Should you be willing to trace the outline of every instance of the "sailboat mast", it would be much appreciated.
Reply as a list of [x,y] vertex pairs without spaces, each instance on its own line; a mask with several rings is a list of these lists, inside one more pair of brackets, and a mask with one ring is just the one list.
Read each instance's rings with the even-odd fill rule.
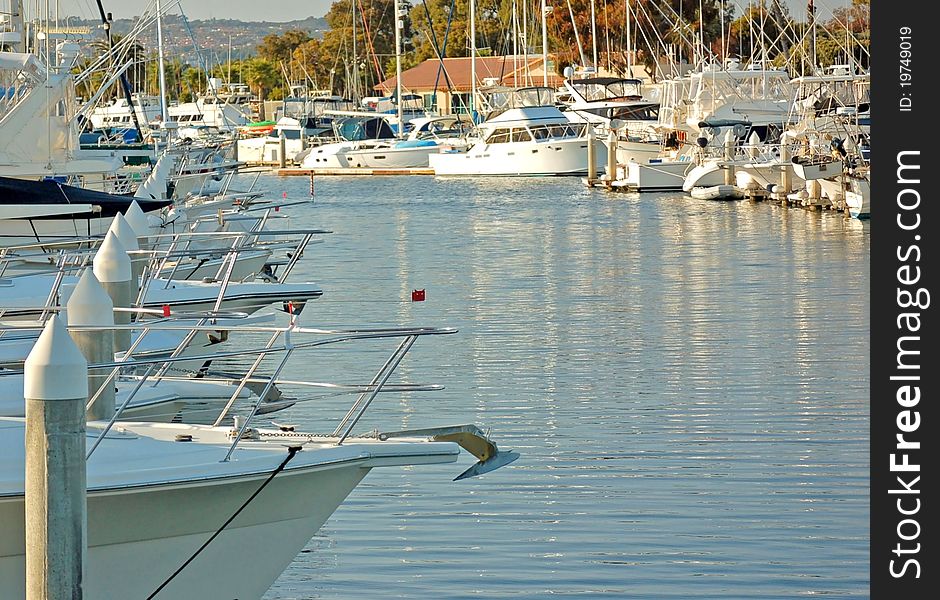
[[511,17],[512,25],[512,35],[513,39],[512,43],[513,59],[513,71],[514,85],[518,86],[517,80],[518,76],[518,57],[519,51],[518,44],[519,40],[518,21],[516,0],[512,0],[512,5]]
[[810,75],[815,75],[816,71],[817,49],[816,20],[816,13],[814,5],[814,0],[808,0],[808,4],[807,9],[812,36],[811,41],[811,57],[810,55],[812,71]]
[[632,13],[630,5],[630,0],[625,0],[625,9],[626,49],[626,55],[627,77],[632,77],[632,61],[633,53],[632,30]]
[[168,122],[168,116],[166,98],[166,82],[165,75],[164,52],[162,25],[162,13],[161,0],[156,0],[157,24],[158,49],[159,82],[160,96],[161,118],[164,125]]
[[401,31],[403,27],[402,13],[399,4],[399,0],[394,0],[395,22],[395,50],[396,72],[396,82],[398,133],[399,137],[403,136],[404,129],[403,110],[402,80],[401,57]]
[[598,68],[597,32],[596,21],[595,0],[591,0],[591,31],[592,39],[593,61],[593,65],[596,71]]
[[351,7],[352,35],[352,88],[351,93],[353,101],[358,103],[359,99],[359,86],[358,67],[357,44],[357,25],[356,6],[357,0],[350,0]]
[[522,33],[521,33],[523,42],[522,47],[526,85],[531,85],[529,74],[528,45],[528,34],[527,25],[528,17],[527,10],[528,0],[523,0],[522,5]]
[[471,116],[475,108],[476,90],[477,86],[476,67],[476,50],[475,27],[475,0],[469,0],[470,22],[470,31],[471,71],[471,88],[470,107]]
[[548,88],[548,50],[547,27],[547,15],[546,0],[541,0],[541,16],[542,50],[543,86]]

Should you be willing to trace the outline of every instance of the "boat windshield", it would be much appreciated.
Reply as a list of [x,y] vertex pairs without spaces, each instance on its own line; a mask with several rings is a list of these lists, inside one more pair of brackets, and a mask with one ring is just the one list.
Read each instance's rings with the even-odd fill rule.
[[487,95],[487,103],[492,111],[505,110],[511,108],[546,106],[554,105],[554,90],[547,87],[528,87],[515,89],[509,88],[501,88],[490,91]]
[[334,132],[337,138],[347,141],[356,141],[376,139],[387,139],[396,137],[387,121],[383,118],[369,117],[370,118],[356,117],[336,119],[333,123]]
[[637,79],[605,78],[592,78],[588,79],[573,80],[568,83],[587,101],[600,101],[627,98],[641,98],[641,82]]

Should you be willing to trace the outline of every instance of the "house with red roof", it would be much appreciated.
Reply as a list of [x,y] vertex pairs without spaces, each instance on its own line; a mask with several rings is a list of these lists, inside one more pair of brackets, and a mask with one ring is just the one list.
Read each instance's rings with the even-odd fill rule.
[[[472,88],[471,57],[453,57],[442,59],[429,59],[418,65],[402,72],[402,86],[404,92],[423,96],[425,108],[443,114],[467,112]],[[476,58],[476,80],[477,88],[497,86],[522,87],[543,85],[544,66],[541,54],[533,55],[485,56]],[[563,84],[563,78],[555,72],[553,60],[549,55],[548,64],[548,85],[556,89]],[[378,92],[385,95],[394,94],[398,81],[394,76],[373,87]]]

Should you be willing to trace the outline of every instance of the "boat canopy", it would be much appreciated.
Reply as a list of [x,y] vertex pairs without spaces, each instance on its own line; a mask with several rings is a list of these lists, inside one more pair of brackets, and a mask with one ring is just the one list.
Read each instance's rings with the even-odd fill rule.
[[642,83],[640,79],[607,77],[595,77],[568,81],[569,86],[586,101],[592,102],[597,101],[625,99],[638,99],[642,97],[641,89]]
[[337,137],[346,141],[356,141],[376,139],[385,139],[394,138],[395,135],[388,122],[385,118],[377,117],[349,117],[337,119],[333,124],[334,130]]
[[[172,200],[156,200],[111,194],[67,185],[59,181],[51,179],[36,181],[0,177],[0,204],[15,205],[49,205],[66,204],[89,205],[100,207],[100,212],[89,213],[87,217],[112,217],[119,212],[125,212],[133,201],[137,201],[143,211],[150,212],[172,204]],[[75,215],[76,218],[85,218],[85,215]]]

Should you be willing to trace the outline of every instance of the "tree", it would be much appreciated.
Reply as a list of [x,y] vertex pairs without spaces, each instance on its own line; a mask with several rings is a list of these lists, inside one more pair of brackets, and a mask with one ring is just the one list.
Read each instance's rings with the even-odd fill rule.
[[[243,72],[245,82],[254,90],[262,106],[267,92],[271,90],[278,84],[280,80],[278,71],[272,62],[263,58],[255,57],[245,61]],[[264,118],[263,113],[260,117]]]
[[[112,36],[114,51],[111,50],[111,44],[104,38],[93,41],[90,46],[96,59],[110,55],[110,60],[104,65],[117,67],[129,62],[133,63],[124,73],[132,91],[136,91],[140,89],[141,84],[145,83],[145,66],[148,60],[146,50],[137,40],[127,40],[122,36],[117,34]],[[102,95],[106,100],[123,94],[118,83]],[[94,89],[103,82],[105,74],[96,74],[93,80],[96,85]]]
[[258,47],[258,55],[263,58],[268,60],[275,64],[284,63],[288,63],[292,58],[294,50],[298,47],[312,39],[306,31],[294,29],[296,30],[290,30],[279,36],[275,33],[269,34],[263,38],[262,42]]

